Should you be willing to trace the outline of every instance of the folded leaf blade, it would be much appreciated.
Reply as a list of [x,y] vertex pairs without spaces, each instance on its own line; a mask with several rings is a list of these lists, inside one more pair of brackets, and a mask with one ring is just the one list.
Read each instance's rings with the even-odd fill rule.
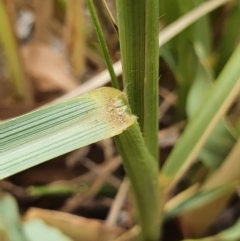
[[65,153],[81,147],[119,134],[135,121],[135,117],[131,115],[126,99],[123,93],[113,88],[100,88],[80,97],[55,105],[29,113],[29,114],[11,120],[0,125],[0,151],[1,155],[0,164],[0,179],[1,179]]

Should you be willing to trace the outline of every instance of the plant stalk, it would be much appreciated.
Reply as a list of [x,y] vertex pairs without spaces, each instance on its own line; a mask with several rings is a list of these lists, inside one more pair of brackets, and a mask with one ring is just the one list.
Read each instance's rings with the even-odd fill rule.
[[142,132],[143,131],[144,119],[144,89],[145,67],[145,4],[145,0],[117,0],[116,2],[118,18],[119,36],[120,41],[121,57],[122,61],[123,75],[124,87],[126,91],[131,109],[134,115],[138,116],[138,121]]
[[159,27],[159,0],[147,0],[146,3],[146,11],[145,34],[145,71],[144,94],[144,128],[143,130],[145,142],[148,149],[156,161],[158,167],[158,115],[158,94],[159,90],[158,86],[159,70],[159,47],[158,43]]
[[133,196],[134,203],[136,208],[136,216],[138,223],[141,227],[141,235],[144,241],[157,241],[159,237],[160,229],[160,218],[159,185],[157,176],[158,174],[158,170],[156,167],[156,163],[154,159],[147,149],[138,124],[136,121],[135,123],[119,135],[114,137],[118,149],[123,159],[123,163],[128,177],[130,180],[131,189]]
[[159,66],[158,25],[159,4],[158,0],[152,0],[148,1],[144,0],[116,0],[117,8],[118,22],[124,85],[132,112],[137,116],[140,127],[136,123],[121,134],[115,138],[119,152],[123,158],[123,163],[131,183],[133,196],[135,203],[138,223],[140,224],[142,232],[142,237],[144,241],[158,241],[160,234],[160,198],[157,175],[158,171],[158,139],[157,135],[158,131],[158,70]]

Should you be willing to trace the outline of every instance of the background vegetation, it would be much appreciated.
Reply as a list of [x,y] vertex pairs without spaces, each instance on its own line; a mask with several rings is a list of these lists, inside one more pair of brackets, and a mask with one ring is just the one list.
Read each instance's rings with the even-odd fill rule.
[[[8,241],[45,240],[142,240],[147,241],[166,240],[170,241],[185,240],[220,240],[229,241],[240,240],[239,163],[239,132],[240,41],[240,0],[198,0],[192,1],[152,0],[146,5],[145,1],[115,1],[96,1],[86,1],[68,0],[30,1],[20,0],[8,1],[0,0],[0,113],[2,142],[1,146],[0,178],[7,178],[0,181],[0,240]],[[109,86],[110,78],[114,87],[120,86],[126,96],[116,90],[106,92],[104,98],[97,92],[67,102],[61,103],[102,86]],[[56,105],[8,122],[6,121],[51,103]],[[37,149],[27,148],[16,154],[23,142],[34,143]],[[93,25],[89,11],[94,17],[94,5],[101,24],[95,32],[97,17]],[[50,155],[46,147],[54,142],[56,147],[54,155]],[[126,118],[111,122],[116,108],[117,114]],[[89,115],[80,120],[77,111],[81,114],[81,107]],[[99,112],[93,112],[88,106],[90,100]],[[23,167],[18,167],[27,157],[30,161]],[[100,45],[97,39],[101,36],[100,26],[104,37]],[[136,123],[132,113],[137,116],[141,131]],[[112,139],[104,139],[119,134],[115,139],[116,147]],[[131,190],[125,175],[125,170],[131,182]],[[104,127],[98,132],[96,121]],[[53,157],[57,157],[47,162],[31,167]],[[79,122],[83,128],[75,132]],[[106,68],[105,61],[110,70],[111,79]],[[74,138],[69,143],[66,135]],[[108,47],[104,50],[104,38]],[[76,151],[63,154],[79,147]],[[40,124],[43,117],[47,120]],[[20,170],[31,168],[16,174]],[[48,133],[43,131],[50,127]]]

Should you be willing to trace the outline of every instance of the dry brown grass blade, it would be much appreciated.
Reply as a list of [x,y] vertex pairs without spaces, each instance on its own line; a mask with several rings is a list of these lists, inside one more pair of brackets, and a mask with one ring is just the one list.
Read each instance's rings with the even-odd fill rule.
[[53,0],[44,1],[40,0],[36,0],[34,1],[35,21],[35,27],[32,39],[32,43],[35,44],[37,43],[48,44],[48,43],[50,39],[50,27],[52,22],[53,14]]
[[202,236],[206,231],[209,226],[215,219],[220,212],[226,205],[229,200],[232,196],[232,192],[230,192],[221,197],[220,197],[206,205],[202,206],[192,211],[187,212],[180,217],[179,220],[181,228],[185,238],[198,238]]
[[160,108],[159,106],[160,119],[163,116],[170,107],[175,105],[177,100],[177,96],[176,93],[172,92],[170,92],[164,88],[161,88],[160,90],[160,94],[164,99],[161,103]]
[[86,54],[84,50],[86,47],[85,40],[84,21],[85,23],[84,14],[84,1],[82,0],[77,1],[75,0],[69,0],[68,3],[66,18],[65,35],[65,41],[68,51],[70,62],[72,67],[72,71],[75,77],[80,81],[79,77],[80,78],[83,74],[85,69],[85,54]]
[[99,167],[94,171],[97,171],[97,176],[95,179],[88,192],[80,196],[75,196],[71,198],[65,203],[61,209],[63,211],[68,212],[72,212],[78,208],[83,202],[92,198],[95,196],[101,187],[107,180],[111,175],[111,174],[121,163],[121,159],[118,155],[118,157],[112,159],[112,160],[105,163],[100,167]]
[[121,185],[115,198],[112,205],[107,218],[106,220],[106,224],[109,226],[115,226],[117,222],[117,218],[119,217],[119,213],[122,207],[127,195],[127,193],[129,189],[129,184],[126,178],[125,178]]
[[140,231],[141,231],[139,226],[135,225],[135,226],[116,239],[113,241],[135,241],[139,240],[138,237],[140,233]]
[[186,125],[186,121],[182,121],[178,123],[177,123],[174,125],[167,128],[163,129],[158,132],[159,145],[163,148],[167,146],[173,146],[176,142],[182,130],[185,126]]
[[[70,92],[60,97],[49,103],[50,104],[62,102],[62,101],[70,99],[86,93],[92,90],[100,87],[106,84],[110,81],[110,76],[108,70],[104,70],[104,71],[88,80],[87,82],[76,88]],[[113,65],[114,70],[116,75],[119,76],[122,72],[122,68],[121,61],[119,61],[114,64]]]
[[76,88],[77,84],[75,80],[71,75],[68,70],[68,65],[67,61],[63,55],[54,51],[54,50],[46,45],[42,44],[32,44],[34,45],[27,46],[22,49],[25,63],[28,74],[32,78],[33,84],[36,90],[41,92],[52,91],[58,91],[60,90],[66,92],[70,91]]

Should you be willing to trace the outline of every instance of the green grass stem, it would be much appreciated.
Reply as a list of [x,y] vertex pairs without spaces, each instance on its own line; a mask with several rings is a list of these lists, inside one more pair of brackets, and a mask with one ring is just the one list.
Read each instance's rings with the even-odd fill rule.
[[118,0],[116,1],[118,20],[119,34],[123,75],[124,86],[128,96],[130,106],[133,114],[137,116],[141,131],[143,131],[144,119],[144,89],[145,67],[145,8],[146,0]]
[[140,224],[142,232],[142,240],[147,241],[158,241],[160,234],[160,196],[157,177],[158,169],[156,164],[158,160],[158,140],[157,136],[158,130],[158,70],[159,66],[158,25],[159,4],[158,0],[152,0],[148,1],[144,0],[116,0],[117,6],[118,22],[124,85],[132,112],[137,116],[139,125],[136,123],[129,128],[120,135],[114,138],[117,144],[118,150],[123,158],[123,162],[127,175],[130,180],[136,209],[138,223]]
[[99,41],[103,51],[104,56],[109,73],[111,77],[111,82],[113,87],[120,90],[117,78],[112,65],[110,56],[108,50],[106,42],[103,34],[99,20],[92,0],[86,0],[91,16],[94,24]]
[[124,132],[119,135],[114,137],[119,151],[123,159],[123,163],[128,177],[130,180],[131,188],[136,209],[136,217],[141,228],[142,232],[142,237],[144,241],[157,241],[159,237],[160,231],[160,201],[159,189],[160,191],[157,175],[158,177],[158,170],[156,167],[156,163],[154,159],[147,149],[138,124],[136,121],[131,127],[127,128]]
[[158,121],[159,117],[158,110],[158,94],[159,90],[158,86],[159,70],[159,47],[158,43],[159,27],[159,0],[150,0],[146,2],[146,11],[145,34],[145,71],[144,94],[144,128],[143,130],[145,143],[149,151],[152,155],[156,161],[158,166]]

